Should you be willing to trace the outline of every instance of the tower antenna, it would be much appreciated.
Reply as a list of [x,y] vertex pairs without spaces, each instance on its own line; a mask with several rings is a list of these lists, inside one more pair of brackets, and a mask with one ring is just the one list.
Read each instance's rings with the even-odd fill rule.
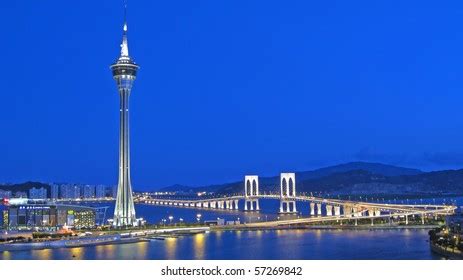
[[124,0],[124,33],[128,32],[127,31],[127,0]]

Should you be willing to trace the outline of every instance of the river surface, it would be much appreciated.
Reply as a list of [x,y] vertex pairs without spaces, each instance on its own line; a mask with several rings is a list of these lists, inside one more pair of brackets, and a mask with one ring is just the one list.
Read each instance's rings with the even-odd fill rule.
[[[380,229],[334,230],[297,229],[299,230],[271,230],[211,232],[189,236],[129,244],[110,245],[65,249],[49,249],[33,251],[0,252],[0,259],[136,259],[308,259],[435,259],[440,258],[430,252],[428,240],[428,231],[423,229],[402,229],[386,230]],[[144,217],[149,223],[170,223],[168,217],[173,216],[171,223],[175,223],[182,219],[186,221],[196,221],[197,214],[201,214],[201,220],[213,220],[219,218],[230,220],[248,221],[257,219],[268,220],[277,218],[275,212],[279,206],[278,201],[261,201],[262,210],[259,214],[236,211],[229,212],[225,211],[180,208],[146,205],[136,205],[137,216]],[[308,208],[306,203],[298,205],[299,210],[303,216],[307,216]],[[107,204],[109,208],[106,216],[111,217],[113,209],[112,204]],[[456,198],[457,204],[461,206],[463,202],[463,198]],[[99,204],[93,206],[103,206]]]

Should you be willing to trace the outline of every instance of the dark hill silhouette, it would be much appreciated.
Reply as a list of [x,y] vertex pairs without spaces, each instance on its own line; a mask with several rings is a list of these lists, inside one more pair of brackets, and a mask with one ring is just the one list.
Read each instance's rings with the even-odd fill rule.
[[[421,170],[388,165],[379,163],[357,162],[342,164],[318,169],[311,171],[296,172],[297,191],[301,192],[320,191],[331,191],[333,186],[333,188],[346,187],[355,183],[367,183],[382,178],[399,176],[411,176],[423,174]],[[243,182],[235,182],[194,188],[190,188],[189,191],[194,192],[204,191],[213,192],[220,194],[241,193],[243,190]],[[261,191],[279,191],[279,176],[273,176],[271,177],[259,177],[260,183]],[[161,189],[161,191],[175,191],[175,188],[170,187]],[[180,189],[178,191],[184,191],[184,188]]]

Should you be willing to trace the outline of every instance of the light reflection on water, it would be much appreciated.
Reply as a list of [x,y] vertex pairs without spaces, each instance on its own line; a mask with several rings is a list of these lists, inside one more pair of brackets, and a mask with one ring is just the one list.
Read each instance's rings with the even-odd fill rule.
[[205,234],[201,233],[202,234],[196,234],[193,238],[194,242],[193,243],[194,259],[204,259],[205,255]]
[[307,230],[300,229],[296,230],[271,230],[213,232],[155,241],[115,245],[107,245],[65,249],[51,249],[36,251],[17,251],[0,253],[0,259],[153,259],[433,259],[429,247],[427,230]]
[[177,251],[176,253],[177,247],[177,238],[166,238],[165,241],[165,247],[166,255],[166,259],[176,259],[176,257]]
[[35,259],[40,259],[45,260],[52,259],[52,253],[53,253],[52,249],[42,249],[44,250],[39,250],[31,251],[31,252]]

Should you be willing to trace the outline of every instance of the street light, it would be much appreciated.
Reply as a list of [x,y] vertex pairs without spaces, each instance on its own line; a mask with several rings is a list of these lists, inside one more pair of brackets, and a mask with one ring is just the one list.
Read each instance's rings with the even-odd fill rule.
[[173,216],[169,216],[168,218],[169,220],[170,225],[171,224],[174,217]]
[[199,223],[202,215],[199,213],[196,215],[197,221]]

